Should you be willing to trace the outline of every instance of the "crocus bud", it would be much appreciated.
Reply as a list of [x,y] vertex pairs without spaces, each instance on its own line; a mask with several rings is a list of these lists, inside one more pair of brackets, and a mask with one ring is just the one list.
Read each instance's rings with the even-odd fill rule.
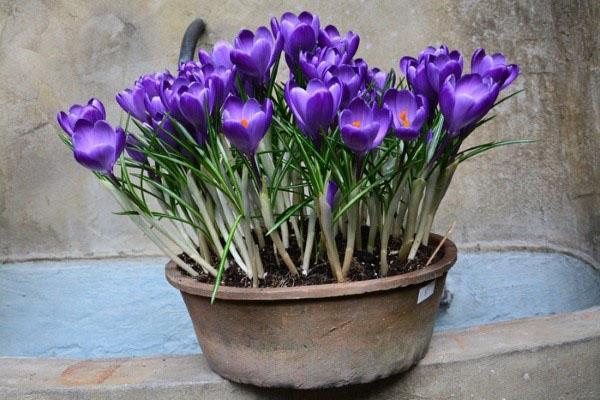
[[300,52],[305,51],[313,51],[317,44],[317,40],[319,35],[320,25],[319,17],[308,12],[304,11],[297,16],[293,13],[287,12],[282,15],[280,23],[273,17],[271,24],[273,31],[281,34],[283,41],[283,47],[286,57],[286,61],[292,70],[297,68]]
[[448,76],[441,89],[440,94],[440,109],[444,116],[446,126],[450,135],[456,135],[460,134],[460,130],[473,124],[480,120],[492,107],[498,95],[500,88],[500,84],[493,81],[491,77],[483,78],[478,74],[468,74],[457,80],[453,75]]
[[362,74],[363,68],[346,65],[340,65],[340,66],[331,68],[331,69],[326,75],[325,81],[328,82],[333,78],[337,78],[342,86],[342,91],[341,106],[345,108],[358,93],[359,89],[362,87],[366,73],[366,69],[364,69],[364,75]]
[[81,119],[75,125],[72,138],[74,157],[80,164],[89,169],[105,174],[112,174],[113,167],[123,151],[125,144],[125,133],[119,126],[116,131],[105,121],[101,120],[92,123],[89,121]]
[[72,136],[77,121],[84,120],[92,123],[93,124],[99,120],[104,120],[106,117],[105,109],[102,103],[95,98],[91,98],[86,105],[72,105],[67,113],[62,111],[57,114],[57,120],[62,129],[70,136]]
[[213,47],[211,55],[203,49],[200,50],[198,55],[200,62],[203,65],[210,64],[217,67],[231,68],[233,65],[230,58],[230,54],[234,47],[228,42],[224,41],[218,41]]
[[266,133],[271,123],[273,108],[272,102],[267,98],[262,106],[256,99],[251,98],[244,103],[239,97],[231,96],[225,101],[222,114],[224,134],[230,143],[249,158],[253,159],[259,144]]
[[234,40],[234,49],[231,50],[230,56],[231,60],[236,66],[238,70],[249,77],[255,79],[262,84],[268,80],[270,69],[279,57],[283,43],[279,34],[274,40],[270,31],[265,27],[259,27],[255,33],[246,29],[242,30]]
[[214,104],[214,91],[197,82],[193,82],[186,91],[182,92],[179,99],[179,110],[184,119],[193,126],[195,137],[198,144],[203,144],[208,134],[208,117],[212,111]]
[[295,86],[291,81],[286,85],[285,92],[286,101],[292,112],[301,131],[315,142],[320,142],[320,135],[328,130],[335,118],[340,104],[342,91],[341,85],[335,77],[327,85],[321,81],[316,79],[311,80],[308,84],[306,90],[300,87]]
[[330,209],[333,209],[339,190],[338,186],[335,181],[331,180],[330,180],[327,185],[326,192],[326,202]]

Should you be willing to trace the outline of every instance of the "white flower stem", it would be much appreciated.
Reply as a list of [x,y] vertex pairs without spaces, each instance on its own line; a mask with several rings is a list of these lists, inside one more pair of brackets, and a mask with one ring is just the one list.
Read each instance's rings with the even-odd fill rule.
[[334,235],[331,211],[326,199],[326,194],[323,194],[314,202],[318,204],[317,208],[319,215],[318,215],[326,248],[326,252],[332,272],[338,282],[343,282],[344,278],[340,262]]
[[408,260],[413,260],[423,240],[425,235],[429,236],[429,231],[427,231],[428,220],[430,216],[432,205],[433,207],[434,196],[440,170],[437,166],[431,173],[427,180],[425,188],[425,194],[420,212],[418,217],[419,221],[416,235],[408,256]]
[[[275,230],[270,235],[273,241],[274,245],[287,267],[291,274],[297,276],[298,274],[297,268],[286,250],[277,230]],[[270,229],[274,224],[269,197],[266,188],[266,181],[263,185],[263,189],[260,194],[261,212],[267,229]]]
[[399,261],[406,261],[411,247],[414,241],[414,237],[416,229],[416,222],[426,182],[423,178],[416,178],[412,183],[411,193],[408,206],[408,211],[405,230],[403,236],[403,241],[399,251]]
[[302,265],[302,269],[304,274],[306,275],[308,271],[311,256],[315,237],[316,220],[317,218],[315,210],[312,210],[308,217],[308,224],[307,231],[306,246],[304,250]]

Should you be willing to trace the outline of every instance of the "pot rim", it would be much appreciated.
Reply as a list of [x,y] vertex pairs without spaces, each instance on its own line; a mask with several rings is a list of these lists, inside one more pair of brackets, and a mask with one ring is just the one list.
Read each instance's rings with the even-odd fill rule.
[[[222,300],[262,301],[269,301],[328,298],[362,294],[393,289],[417,284],[437,278],[443,275],[453,266],[457,259],[457,249],[455,244],[447,238],[440,250],[443,254],[442,258],[436,262],[422,269],[398,275],[381,278],[350,282],[291,287],[269,288],[244,288],[221,285],[215,297]],[[194,295],[210,298],[212,294],[213,284],[202,283],[184,274],[172,260],[166,264],[165,273],[167,281],[173,286],[183,292]],[[429,237],[436,246],[442,240],[442,236],[433,233]]]

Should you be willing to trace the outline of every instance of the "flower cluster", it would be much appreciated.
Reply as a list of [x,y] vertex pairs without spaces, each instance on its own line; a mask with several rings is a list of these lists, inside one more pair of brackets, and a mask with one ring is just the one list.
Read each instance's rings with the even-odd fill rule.
[[[400,57],[399,66],[403,79],[397,79],[393,69],[387,72],[356,57],[361,38],[353,32],[341,33],[332,25],[322,27],[318,16],[304,11],[298,15],[286,13],[266,27],[240,31],[232,43],[220,41],[210,51],[200,50],[197,61],[181,62],[175,75],[167,71],[143,75],[130,87],[118,93],[115,99],[128,116],[126,126],[113,129],[107,122],[104,107],[96,98],[58,114],[58,121],[77,161],[91,170],[111,189],[127,213],[183,270],[198,274],[168,247],[175,244],[208,274],[220,275],[210,260],[219,256],[222,268],[239,267],[258,285],[264,274],[260,251],[269,239],[291,274],[308,273],[311,264],[325,253],[333,276],[342,282],[347,274],[355,247],[380,254],[381,275],[386,275],[389,237],[396,237],[402,244],[398,250],[400,260],[412,259],[421,244],[426,244],[436,212],[459,163],[490,148],[519,141],[495,142],[460,151],[463,140],[488,119],[484,118],[497,102],[499,96],[519,75],[519,66],[508,63],[501,53],[490,55],[478,48],[471,57],[470,70],[467,74],[462,53],[444,46],[427,48],[416,57]],[[276,81],[281,53],[290,70],[287,82]],[[287,250],[296,245],[302,258],[294,261]],[[368,238],[359,237],[361,225],[369,225]],[[340,236],[345,244],[345,253],[337,250]],[[147,200],[150,196],[158,203],[158,210]],[[119,158],[120,171],[112,171]],[[121,157],[124,147],[129,157]]]

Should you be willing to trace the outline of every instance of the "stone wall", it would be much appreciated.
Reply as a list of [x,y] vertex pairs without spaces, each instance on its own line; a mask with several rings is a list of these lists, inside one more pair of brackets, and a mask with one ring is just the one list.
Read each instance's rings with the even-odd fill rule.
[[127,86],[142,73],[175,67],[182,32],[193,17],[202,16],[209,25],[200,45],[208,46],[220,39],[231,39],[241,27],[255,28],[288,9],[296,12],[307,9],[320,14],[323,23],[334,23],[343,30],[352,29],[361,35],[359,54],[372,64],[385,68],[396,67],[401,54],[417,54],[425,45],[445,43],[468,54],[477,46],[506,53],[510,61],[520,63],[523,73],[513,86],[526,91],[498,108],[499,117],[471,138],[470,144],[509,138],[537,138],[536,144],[501,149],[462,165],[435,225],[442,232],[454,219],[458,222],[453,238],[464,246],[536,246],[568,249],[591,261],[600,260],[600,161],[598,48],[600,9],[596,1],[491,0],[481,1],[276,1],[227,0],[211,1],[169,0],[99,1],[67,0],[5,0],[0,3],[0,225],[0,260],[39,258],[156,254],[157,250],[124,218],[110,214],[118,207],[88,171],[78,167],[57,137],[56,111],[95,96],[109,104],[109,115],[114,123],[120,118],[113,94]]

